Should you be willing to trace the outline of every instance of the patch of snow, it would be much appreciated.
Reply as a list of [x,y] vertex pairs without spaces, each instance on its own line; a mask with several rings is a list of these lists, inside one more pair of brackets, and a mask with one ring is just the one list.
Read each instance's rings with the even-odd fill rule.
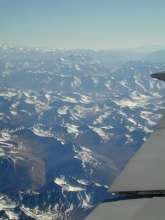
[[73,88],[77,88],[81,85],[81,81],[78,77],[74,76],[73,80],[71,84],[71,85]]
[[9,90],[5,91],[0,91],[0,96],[5,97],[9,97],[9,98],[13,97],[17,95],[17,93],[13,91],[7,91]]
[[75,126],[77,125],[67,123],[65,126],[67,128],[67,132],[70,134],[72,134],[76,136],[77,137],[79,133],[78,126]]
[[135,92],[132,92],[131,98],[136,104],[136,106],[144,106],[148,104],[151,99],[151,97],[147,95],[137,93],[137,91],[133,91]]
[[50,109],[50,106],[47,104],[43,102],[39,101],[38,100],[35,104],[35,109],[37,113],[40,113],[46,111]]
[[127,116],[127,120],[132,123],[132,124],[136,126],[137,124],[137,122],[132,118],[128,118]]
[[127,142],[125,143],[133,143],[134,141],[132,137],[130,136],[132,135],[127,134],[125,135],[127,139]]
[[69,108],[68,106],[64,106],[60,108],[59,108],[57,112],[59,113],[57,114],[63,115],[67,114],[67,112]]
[[36,126],[32,128],[33,133],[38,136],[43,137],[53,137],[54,135],[50,132],[52,131],[47,130],[43,130],[40,126]]
[[74,207],[75,206],[71,203],[69,207],[69,209],[68,207],[65,211],[66,214],[71,212],[72,210],[73,212]]
[[18,215],[15,213],[13,212],[15,211],[8,210],[4,211],[6,212],[6,214],[10,220],[14,220],[12,219],[16,220],[19,220],[20,219]]
[[62,100],[67,102],[74,103],[74,104],[78,103],[76,99],[72,97],[66,96],[62,96]]
[[27,207],[22,206],[21,209],[26,215],[37,220],[50,220],[54,219],[55,216],[56,218],[55,213],[51,214],[53,213],[47,212],[41,212],[38,210],[36,211],[35,209],[31,209]]
[[146,91],[146,89],[143,85],[142,82],[139,81],[141,81],[138,76],[135,75],[134,78],[135,82],[139,87],[143,89],[143,91]]
[[141,111],[140,116],[147,121],[147,122],[149,126],[153,126],[157,124],[158,120],[161,118],[161,114],[153,114],[152,112],[146,111]]
[[92,152],[93,151],[85,147],[81,146],[80,149],[76,149],[76,147],[74,147],[74,150],[76,154],[74,157],[75,158],[80,160],[82,164],[82,165],[85,169],[87,164],[88,165],[95,167],[98,167],[100,164],[100,162],[98,162],[94,155],[94,153]]
[[80,105],[76,105],[71,111],[71,114],[75,116],[75,117],[84,118],[86,117],[88,113],[92,112],[92,108],[86,108]]
[[17,114],[17,112],[15,111],[10,111],[10,113],[14,116],[18,115]]
[[54,179],[54,183],[60,186],[64,191],[75,192],[84,191],[84,188],[78,186],[74,186],[68,183],[63,175],[59,176],[61,177],[57,177]]
[[129,88],[128,85],[127,81],[126,80],[122,80],[121,82],[120,80],[120,83],[123,87],[128,88]]
[[125,129],[126,127],[129,132],[133,132],[135,129],[135,127],[129,126],[125,126]]
[[111,137],[109,133],[107,133],[104,129],[95,127],[89,126],[92,130],[98,134],[104,141],[108,141],[110,138]]
[[0,118],[3,118],[5,114],[0,112]]
[[96,182],[95,183],[96,186],[101,187],[102,185]]
[[45,94],[45,96],[48,101],[49,102],[50,102],[52,98],[51,94]]
[[14,214],[14,210],[16,207],[16,203],[9,199],[8,197],[4,196],[1,195],[0,198],[0,212],[1,210],[5,211],[6,214],[10,220],[18,220],[19,218],[19,217],[15,212]]
[[118,113],[123,116],[126,117],[127,117],[127,114],[124,112],[119,110],[119,112]]
[[137,106],[137,102],[134,101],[129,99],[122,99],[120,100],[113,100],[115,101],[113,102],[121,107],[128,107],[132,108]]
[[143,128],[146,133],[152,133],[153,131],[154,130],[147,128],[149,127],[144,126],[146,127]]
[[109,116],[110,116],[112,112],[105,112],[105,113],[99,116],[93,123],[94,125],[98,124],[102,124],[104,122],[104,118],[105,119]]
[[4,141],[9,141],[11,139],[11,135],[7,132],[5,130],[0,133]]
[[88,181],[87,180],[79,179],[77,181],[78,183],[86,186],[89,185]]
[[79,65],[77,64],[75,64],[75,69],[78,71],[82,70],[81,69]]
[[120,106],[121,107],[127,107],[132,108],[137,107],[141,106],[140,107],[147,105],[152,101],[152,97],[147,95],[141,94],[137,94],[137,93],[135,90],[134,93],[133,91],[130,99],[126,98],[115,100],[114,99],[114,103]]
[[92,206],[90,203],[91,203],[91,195],[88,195],[86,192],[83,197],[82,203],[82,207],[86,209],[93,207]]
[[80,101],[81,103],[88,104],[91,102],[91,97],[90,97],[86,95],[80,95],[81,100]]

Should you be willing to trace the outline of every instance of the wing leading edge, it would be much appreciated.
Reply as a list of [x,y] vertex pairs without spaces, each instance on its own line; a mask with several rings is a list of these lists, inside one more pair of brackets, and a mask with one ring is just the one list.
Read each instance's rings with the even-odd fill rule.
[[[93,210],[86,220],[150,220],[165,220],[165,154],[165,114],[160,122],[155,131],[143,145],[140,149],[131,160],[110,188],[109,191],[114,193],[119,196],[115,201],[112,199],[106,200]],[[159,79],[165,81],[165,72],[161,72],[159,73],[150,75],[154,78]]]

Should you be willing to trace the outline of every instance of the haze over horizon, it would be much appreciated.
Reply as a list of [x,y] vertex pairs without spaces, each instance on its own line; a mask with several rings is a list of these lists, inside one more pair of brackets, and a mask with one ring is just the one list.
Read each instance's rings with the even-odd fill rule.
[[106,52],[111,51],[113,52],[117,51],[123,52],[144,52],[144,53],[157,51],[165,49],[165,44],[151,45],[141,45],[133,47],[124,47],[116,48],[118,47],[110,48],[60,48],[51,46],[35,45],[16,44],[11,44],[10,42],[0,41],[0,47],[18,48],[23,49],[28,49],[45,50],[49,50],[51,51],[56,50],[73,51],[79,51],[84,50],[91,51],[105,51]]
[[164,21],[165,17],[164,12],[165,2],[162,0],[145,0],[145,4],[143,0],[128,0],[124,1],[116,0],[101,0],[103,1],[95,0],[88,1],[72,0],[68,1],[50,0],[23,1],[16,0],[12,2],[9,0],[0,0],[0,33],[1,31],[0,42],[10,43],[15,46],[19,46],[40,47],[62,49],[60,48],[71,49],[106,49],[131,48],[148,47],[154,45],[165,45],[165,38]]

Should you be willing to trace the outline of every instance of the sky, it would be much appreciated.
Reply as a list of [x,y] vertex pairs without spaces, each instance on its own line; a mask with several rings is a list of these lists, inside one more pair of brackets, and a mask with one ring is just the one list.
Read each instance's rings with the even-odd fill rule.
[[49,48],[82,49],[103,49],[128,48],[155,45],[165,45],[165,15],[164,11],[165,7],[165,0],[0,0],[0,43],[8,43],[17,46],[44,47]]

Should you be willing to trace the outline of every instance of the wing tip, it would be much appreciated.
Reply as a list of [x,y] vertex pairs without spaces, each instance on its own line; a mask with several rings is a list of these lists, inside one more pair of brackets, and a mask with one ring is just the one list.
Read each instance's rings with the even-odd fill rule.
[[159,79],[160,80],[165,81],[165,71],[160,72],[151,74],[151,77],[155,79]]

